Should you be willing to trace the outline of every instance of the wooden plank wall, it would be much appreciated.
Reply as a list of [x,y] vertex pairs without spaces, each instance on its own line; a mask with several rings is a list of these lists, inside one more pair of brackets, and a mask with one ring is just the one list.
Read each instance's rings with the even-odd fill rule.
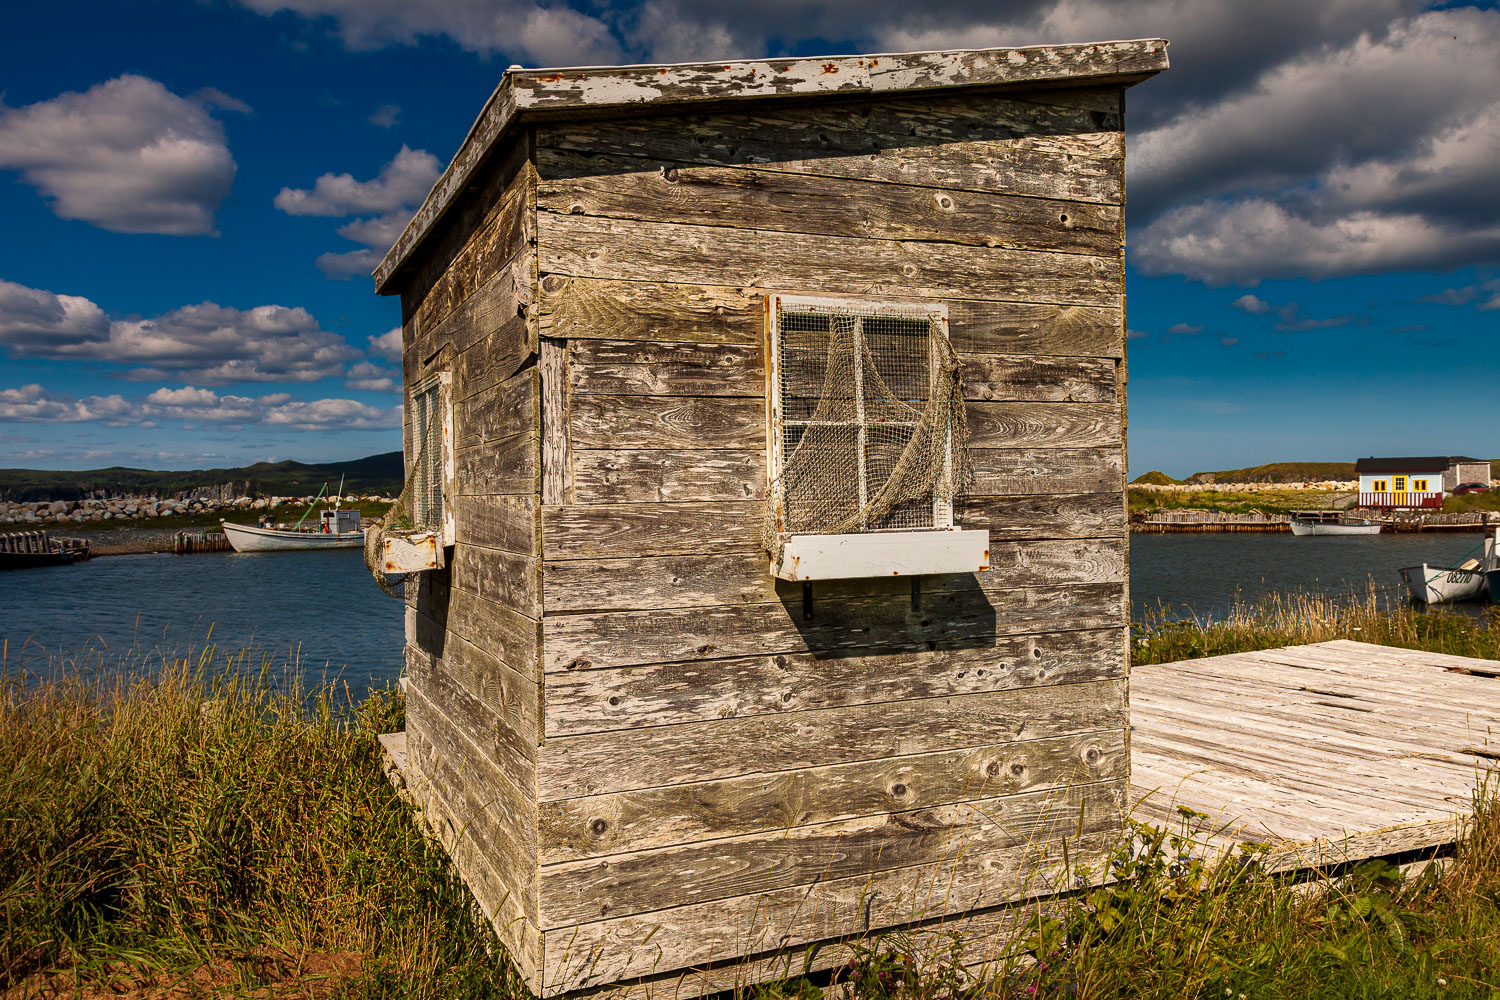
[[[540,676],[547,735],[537,759],[539,909],[548,994],[1012,900],[1069,836],[1075,859],[1096,857],[1119,831],[1126,773],[1126,575],[1123,476],[1122,98],[1119,88],[943,97],[537,126],[539,333],[545,345]],[[769,291],[945,300],[965,364],[976,483],[958,511],[961,524],[991,530],[993,569],[987,574],[904,580],[817,583],[808,617],[801,589],[772,581],[760,543],[766,471],[762,297]]]
[[434,242],[403,298],[403,368],[408,387],[435,369],[453,370],[456,461],[455,543],[445,569],[425,575],[408,599],[406,710],[409,758],[428,817],[434,820],[457,867],[527,979],[536,983],[542,954],[538,919],[536,758],[542,730],[539,660],[541,604],[539,486],[540,383],[534,309],[536,278],[536,177],[526,136],[489,168]]

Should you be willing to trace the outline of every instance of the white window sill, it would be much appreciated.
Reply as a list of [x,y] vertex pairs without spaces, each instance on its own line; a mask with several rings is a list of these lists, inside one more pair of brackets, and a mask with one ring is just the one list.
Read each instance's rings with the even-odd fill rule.
[[772,565],[772,574],[779,579],[798,581],[986,572],[991,559],[988,530],[936,529],[931,530],[875,532],[827,535],[811,534],[785,536],[780,564]]

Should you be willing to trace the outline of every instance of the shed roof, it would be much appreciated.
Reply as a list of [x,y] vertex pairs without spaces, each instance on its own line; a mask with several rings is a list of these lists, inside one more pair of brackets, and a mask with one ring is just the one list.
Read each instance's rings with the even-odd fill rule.
[[1357,460],[1355,467],[1356,474],[1381,473],[1433,472],[1446,471],[1454,460],[1447,456],[1430,456],[1426,457],[1394,457],[1384,458],[1368,457]]
[[961,89],[1051,85],[1134,84],[1168,68],[1166,39],[1147,39],[1022,47],[696,63],[542,69],[508,68],[454,157],[373,274],[378,294],[395,293],[392,281],[460,196],[489,151],[522,121],[581,117],[617,117],[631,113],[779,98],[851,97]]

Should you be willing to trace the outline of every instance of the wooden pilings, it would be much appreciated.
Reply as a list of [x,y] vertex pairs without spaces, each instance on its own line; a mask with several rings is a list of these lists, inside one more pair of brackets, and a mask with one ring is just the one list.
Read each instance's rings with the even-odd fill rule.
[[190,554],[206,552],[232,551],[232,547],[227,538],[222,532],[194,532],[182,531],[173,536],[172,554]]

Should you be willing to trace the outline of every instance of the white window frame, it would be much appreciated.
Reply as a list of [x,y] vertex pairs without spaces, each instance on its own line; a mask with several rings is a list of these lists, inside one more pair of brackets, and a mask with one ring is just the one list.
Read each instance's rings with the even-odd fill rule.
[[[419,522],[416,516],[417,498],[413,500],[413,522],[418,531],[432,531],[444,547],[455,544],[454,498],[455,494],[455,437],[452,374],[449,370],[431,375],[414,386],[411,393],[412,417],[413,463],[419,459],[427,430],[425,423],[427,411],[418,402],[420,398],[433,392],[439,392],[441,405],[437,410],[442,423],[440,433],[441,455],[439,462],[429,466],[441,479],[437,493],[439,508],[435,517],[425,517]],[[422,495],[419,478],[415,493]],[[421,478],[425,473],[419,468],[416,475]]]
[[[781,534],[780,559],[773,553],[771,571],[775,577],[791,580],[840,579],[880,576],[975,572],[987,571],[989,564],[988,530],[964,530],[955,525],[952,503],[933,496],[933,523],[928,526],[853,531],[845,534]],[[768,470],[772,481],[781,475],[785,462],[781,364],[780,318],[785,312],[858,310],[862,313],[886,309],[908,319],[916,308],[936,320],[936,329],[945,339],[950,335],[947,303],[881,300],[852,297],[825,297],[773,293],[765,297],[765,324]],[[860,415],[848,425],[858,428],[860,503],[867,502],[867,464],[864,455],[866,425]],[[930,341],[929,372],[937,372],[937,343]],[[856,323],[856,344],[862,332],[862,316]],[[856,391],[857,405],[862,406],[863,393]],[[801,420],[792,423],[810,425],[811,421]],[[951,457],[951,437],[946,450]],[[857,379],[863,366],[856,366]]]

